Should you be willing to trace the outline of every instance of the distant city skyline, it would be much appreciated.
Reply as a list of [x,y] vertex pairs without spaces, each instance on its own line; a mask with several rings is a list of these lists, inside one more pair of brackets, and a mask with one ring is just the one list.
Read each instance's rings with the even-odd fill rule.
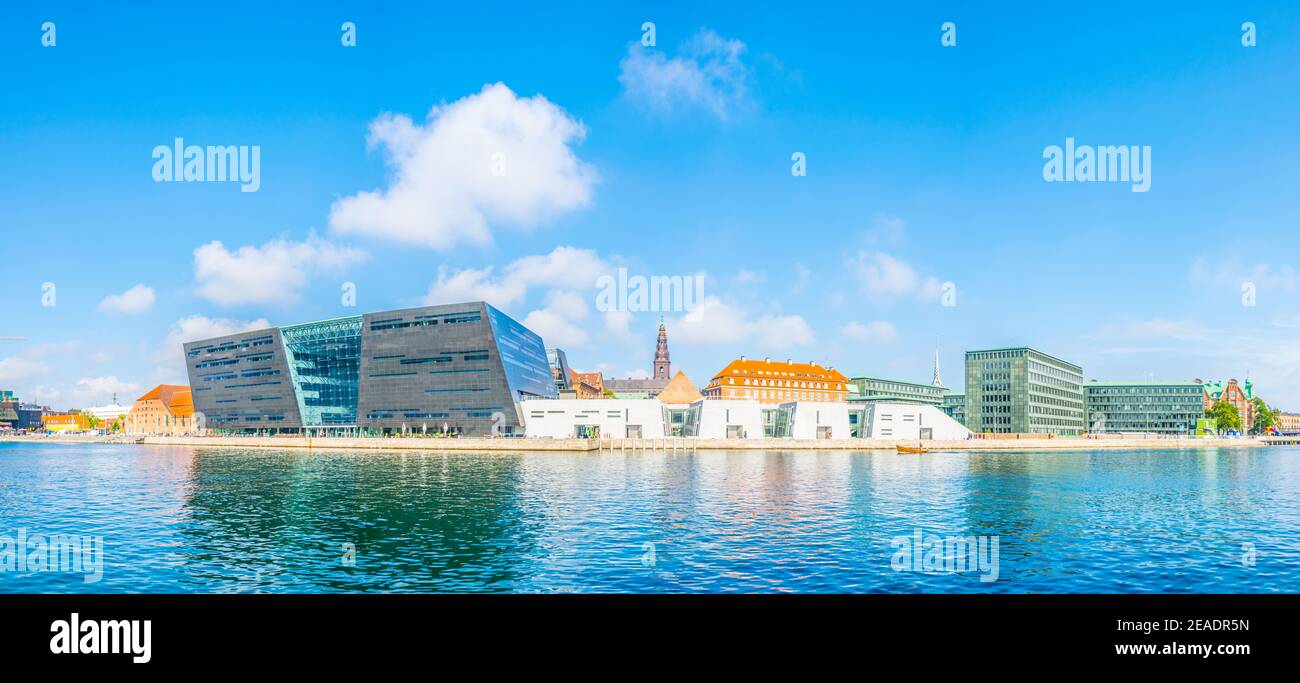
[[[572,368],[617,377],[649,376],[661,316],[672,344],[672,364],[700,387],[737,356],[813,361],[846,374],[930,383],[937,359],[957,393],[966,350],[1029,346],[1080,365],[1086,380],[1250,380],[1269,404],[1300,411],[1300,242],[1293,156],[1300,102],[1278,92],[1300,62],[1300,8],[1223,6],[1179,12],[1125,5],[975,11],[958,2],[918,8],[846,7],[828,15],[775,6],[744,14],[695,7],[529,6],[434,7],[411,4],[369,8],[325,3],[214,14],[185,7],[0,8],[0,57],[7,63],[0,152],[15,162],[0,168],[5,227],[6,300],[0,330],[0,385],[25,401],[75,409],[134,399],[159,384],[187,381],[181,343],[245,330],[440,303],[485,299],[566,352]],[[1073,142],[1141,150],[1143,192],[1129,182],[1046,182],[1045,152],[1076,155]],[[229,146],[234,169],[256,167],[256,182],[176,182],[186,166],[171,158],[171,181],[156,180],[154,150],[178,140],[203,148]],[[647,304],[598,298],[622,268],[628,276],[680,278],[686,296]],[[956,23],[956,46],[939,43],[945,21]],[[1241,44],[1245,21],[1258,26],[1258,45]],[[44,22],[57,26],[57,44],[42,45]],[[354,22],[355,47],[341,41],[343,22]]]

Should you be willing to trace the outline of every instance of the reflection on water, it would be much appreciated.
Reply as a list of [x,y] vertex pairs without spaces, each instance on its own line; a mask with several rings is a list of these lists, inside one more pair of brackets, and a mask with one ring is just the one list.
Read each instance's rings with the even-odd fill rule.
[[[1294,592],[1300,574],[1300,448],[1238,451],[1024,453],[900,455],[891,453],[505,454],[393,453],[169,447],[0,444],[0,535],[73,533],[104,536],[107,562],[100,582],[85,584],[79,574],[0,572],[0,591],[189,592],[473,591],[1092,592]],[[999,537],[999,581],[981,584],[977,573],[929,574],[891,569],[892,539],[921,529],[925,534]],[[1242,561],[1244,543],[1255,544],[1254,566]]]

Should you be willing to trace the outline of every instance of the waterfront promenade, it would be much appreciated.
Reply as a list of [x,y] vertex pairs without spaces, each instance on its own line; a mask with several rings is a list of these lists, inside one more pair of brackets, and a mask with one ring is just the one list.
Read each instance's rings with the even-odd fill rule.
[[639,439],[443,438],[229,437],[203,436],[173,437],[160,436],[131,437],[99,436],[0,437],[1,442],[84,444],[88,443],[243,448],[286,448],[372,450],[411,450],[453,452],[624,452],[651,451],[682,452],[707,450],[722,451],[894,451],[897,446],[922,446],[932,451],[1038,451],[1119,450],[1174,450],[1228,448],[1254,448],[1270,445],[1269,440],[1257,438],[1076,438],[976,439],[958,441],[930,441],[875,439],[703,439],[681,438]]

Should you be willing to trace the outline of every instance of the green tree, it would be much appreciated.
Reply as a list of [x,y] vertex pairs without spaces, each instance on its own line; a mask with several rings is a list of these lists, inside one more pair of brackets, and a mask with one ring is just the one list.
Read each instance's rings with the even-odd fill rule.
[[1257,396],[1253,400],[1255,406],[1256,418],[1252,429],[1257,433],[1263,433],[1276,425],[1276,411],[1268,406],[1263,399]]
[[1206,411],[1206,417],[1212,419],[1217,430],[1221,432],[1232,430],[1240,430],[1242,425],[1240,416],[1236,407],[1232,404],[1226,401],[1218,401],[1213,407]]

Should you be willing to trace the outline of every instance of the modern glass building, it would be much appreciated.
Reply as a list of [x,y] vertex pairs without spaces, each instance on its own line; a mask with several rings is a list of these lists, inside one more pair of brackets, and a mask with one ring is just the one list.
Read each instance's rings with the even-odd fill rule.
[[566,354],[562,349],[554,348],[548,348],[546,352],[549,366],[557,391],[565,391],[571,389],[570,382],[570,376],[571,368],[568,363]]
[[1091,381],[1084,385],[1086,398],[1088,431],[1094,433],[1148,433],[1178,435],[1195,434],[1198,419],[1204,418],[1203,387],[1200,382],[1107,382]]
[[185,344],[185,353],[196,410],[204,415],[207,428],[216,432],[262,433],[383,434],[447,432],[470,436],[509,435],[523,432],[518,402],[525,398],[554,398],[558,396],[540,337],[489,304],[476,302],[390,311],[242,333]]
[[977,433],[1032,433],[1062,436],[1078,436],[1085,432],[1085,402],[1081,367],[1031,348],[1015,348],[968,351],[966,355],[965,375],[966,427]]
[[942,386],[871,377],[855,377],[849,381],[857,388],[856,396],[851,393],[849,400],[864,401],[885,401],[926,404],[938,407],[942,405],[944,396],[949,390]]
[[941,408],[945,413],[956,421],[964,425],[966,424],[966,398],[964,394],[950,394],[944,396]]

